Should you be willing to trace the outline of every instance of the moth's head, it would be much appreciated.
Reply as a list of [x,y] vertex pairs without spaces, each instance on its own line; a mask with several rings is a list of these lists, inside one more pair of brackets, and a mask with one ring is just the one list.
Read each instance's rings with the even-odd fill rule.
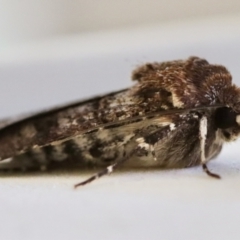
[[237,139],[240,135],[240,112],[237,112],[232,109],[233,108],[227,107],[220,107],[222,108],[218,108],[215,113],[215,123],[217,128],[221,130],[222,136],[225,141],[233,141]]

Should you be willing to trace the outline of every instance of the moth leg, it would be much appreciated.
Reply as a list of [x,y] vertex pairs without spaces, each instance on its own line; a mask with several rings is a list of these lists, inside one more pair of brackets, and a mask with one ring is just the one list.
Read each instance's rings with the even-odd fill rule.
[[206,116],[203,116],[200,120],[200,130],[199,128],[200,136],[200,142],[201,160],[201,164],[204,171],[205,172],[210,176],[216,178],[220,179],[221,178],[220,175],[213,173],[209,170],[206,163],[207,163],[205,155],[205,148],[207,132],[207,120]]
[[137,154],[139,152],[143,149],[147,151],[149,151],[150,150],[154,158],[156,158],[154,148],[154,144],[167,137],[170,132],[176,129],[176,123],[172,123],[150,134],[145,137],[141,137],[136,139],[137,146],[129,153],[127,157],[121,159],[115,163],[109,166],[100,172],[92,176],[84,181],[74,185],[74,188],[85,185],[105,175],[107,175],[111,173],[120,165],[128,160],[133,154]]
[[126,157],[121,159],[115,163],[109,166],[103,170],[95,174],[89,178],[87,179],[86,180],[74,185],[74,188],[78,188],[77,187],[85,185],[92,182],[93,181],[105,175],[107,175],[111,173],[120,165],[126,161],[135,153],[135,149]]

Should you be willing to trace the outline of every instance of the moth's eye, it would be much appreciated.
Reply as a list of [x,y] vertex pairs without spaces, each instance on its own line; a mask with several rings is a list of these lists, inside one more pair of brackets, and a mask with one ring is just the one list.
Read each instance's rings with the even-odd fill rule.
[[222,108],[217,109],[215,115],[215,122],[217,127],[221,129],[224,129],[232,127],[238,123],[239,125],[240,121],[240,115],[238,115],[230,108],[226,107],[222,107]]

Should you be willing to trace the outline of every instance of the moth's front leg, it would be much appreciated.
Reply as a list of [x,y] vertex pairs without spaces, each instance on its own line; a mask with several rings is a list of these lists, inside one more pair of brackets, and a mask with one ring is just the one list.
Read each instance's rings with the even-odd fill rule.
[[[169,124],[169,125],[162,128],[150,134],[145,137],[141,137],[137,139],[138,145],[137,151],[146,150],[144,151],[149,151],[152,153],[154,160],[157,160],[155,152],[155,145],[157,144],[161,144],[161,142],[165,139],[178,128],[181,128],[184,124],[185,120],[179,120],[178,122]],[[219,178],[221,177],[217,174],[213,173],[208,169],[207,164],[205,149],[206,147],[207,131],[208,127],[207,121],[208,121],[206,116],[202,116],[192,115],[195,117],[200,118],[199,121],[199,128],[200,150],[200,159],[203,170],[210,176],[215,178]],[[175,156],[177,157],[175,158],[179,157],[181,156]]]
[[202,167],[205,172],[210,176],[219,179],[220,177],[219,175],[211,172],[208,168],[206,164],[207,162],[205,153],[205,149],[207,134],[207,118],[206,116],[202,116],[200,120],[199,129],[200,142],[201,160]]

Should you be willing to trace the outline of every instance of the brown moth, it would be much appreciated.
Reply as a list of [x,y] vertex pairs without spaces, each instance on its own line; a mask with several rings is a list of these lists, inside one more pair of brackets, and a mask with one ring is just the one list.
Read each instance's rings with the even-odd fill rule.
[[135,69],[131,75],[136,84],[127,89],[38,114],[15,121],[2,122],[0,132],[0,169],[42,169],[60,167],[78,167],[89,165],[106,167],[103,170],[85,181],[75,185],[75,187],[83,185],[111,172],[122,164],[131,167],[139,167],[184,168],[198,165],[202,165],[203,169],[209,175],[219,179],[219,175],[210,172],[207,167],[207,162],[215,157],[220,153],[223,143],[234,140],[240,135],[240,88],[231,83],[232,77],[226,68],[220,65],[209,64],[206,60],[194,56],[188,59],[158,63],[148,63]]

